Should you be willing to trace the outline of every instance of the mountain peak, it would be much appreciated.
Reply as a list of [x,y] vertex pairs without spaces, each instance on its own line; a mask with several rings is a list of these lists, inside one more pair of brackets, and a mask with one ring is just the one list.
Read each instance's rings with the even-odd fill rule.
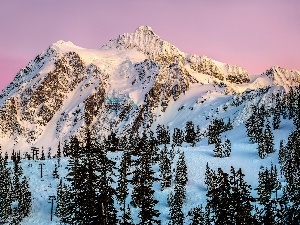
[[140,32],[150,32],[148,31],[153,32],[153,30],[150,26],[144,25],[142,25],[136,29],[135,32],[135,33]]
[[74,42],[68,41],[59,40],[59,41],[53,43],[50,47],[50,48],[54,48],[54,49],[58,50],[58,49],[67,51],[75,48],[76,49],[80,49],[82,48],[76,45],[72,43]]
[[126,33],[120,36],[116,39],[110,40],[109,42],[102,46],[102,49],[111,49],[115,48],[121,50],[131,49],[135,49],[147,55],[149,59],[169,58],[171,57],[184,58],[186,54],[182,52],[177,48],[173,45],[166,41],[162,39],[156,34],[154,33],[152,28],[146,25],[142,25],[135,30],[134,33]]

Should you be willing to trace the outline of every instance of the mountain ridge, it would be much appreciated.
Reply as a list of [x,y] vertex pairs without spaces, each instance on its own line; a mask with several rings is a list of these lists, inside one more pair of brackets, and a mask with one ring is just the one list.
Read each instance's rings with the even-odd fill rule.
[[[187,120],[197,121],[204,130],[210,120],[215,117],[214,113],[227,105],[219,99],[232,103],[237,98],[268,87],[272,87],[269,92],[263,93],[269,95],[275,91],[286,92],[290,86],[299,85],[300,72],[295,70],[286,70],[279,67],[273,67],[260,75],[250,82],[250,77],[246,70],[241,67],[219,62],[204,56],[191,55],[182,52],[173,45],[163,40],[148,26],[140,26],[134,33],[121,35],[116,39],[111,40],[99,49],[86,49],[75,45],[71,42],[59,41],[52,44],[17,74],[12,83],[3,90],[0,96],[0,132],[3,144],[8,147],[9,142],[14,143],[14,147],[25,145],[30,146],[34,145],[52,147],[74,135],[79,135],[85,126],[89,126],[102,138],[112,131],[120,135],[137,134],[145,129],[155,129],[155,125],[161,123],[167,125],[172,129],[173,120],[181,121],[182,127]],[[247,118],[244,112],[240,110],[239,115],[230,116],[233,122],[240,121],[241,115]],[[258,98],[264,98],[262,93]]]

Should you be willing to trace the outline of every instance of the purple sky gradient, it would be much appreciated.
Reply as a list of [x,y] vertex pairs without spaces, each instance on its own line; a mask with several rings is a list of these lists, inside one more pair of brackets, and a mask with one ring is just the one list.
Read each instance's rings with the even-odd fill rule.
[[11,81],[18,71],[37,55],[46,49],[50,44],[59,40],[70,41],[79,46],[89,48],[99,48],[110,39],[115,39],[119,34],[131,33],[140,25],[149,25],[162,38],[177,46],[181,51],[202,55],[206,55],[216,60],[244,67],[251,74],[259,74],[274,65],[280,66],[289,69],[300,69],[300,0],[285,1],[281,0],[225,0],[221,1],[193,0],[186,1],[174,0],[154,0],[150,1],[138,0],[53,0],[49,1],[33,0],[0,0],[0,91]]

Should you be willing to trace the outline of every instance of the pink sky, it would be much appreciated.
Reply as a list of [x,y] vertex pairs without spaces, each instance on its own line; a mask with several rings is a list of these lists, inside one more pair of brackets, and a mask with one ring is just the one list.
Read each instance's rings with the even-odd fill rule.
[[162,38],[177,46],[181,51],[202,55],[206,55],[216,60],[244,67],[251,74],[259,74],[274,65],[280,66],[289,69],[300,69],[300,0],[285,1],[281,0],[225,0],[221,1],[213,0],[191,0],[187,1],[179,0],[153,0],[149,1],[139,0],[53,0],[49,1],[33,0],[0,0],[0,91],[11,82],[18,71],[37,55],[46,49],[50,44],[59,40],[71,41],[78,46],[89,48],[98,48],[111,39],[116,38],[119,34],[132,32],[140,25],[149,25]]

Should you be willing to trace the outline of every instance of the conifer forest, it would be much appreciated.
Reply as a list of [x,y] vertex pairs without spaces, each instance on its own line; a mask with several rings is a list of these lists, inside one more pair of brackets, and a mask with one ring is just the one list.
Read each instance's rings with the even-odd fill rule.
[[[146,129],[139,135],[119,136],[112,132],[106,137],[100,139],[94,137],[94,132],[86,126],[82,137],[73,136],[67,141],[58,145],[54,155],[51,149],[33,147],[25,155],[16,150],[9,154],[1,148],[0,169],[0,224],[21,224],[31,213],[37,197],[30,190],[29,183],[30,177],[24,175],[24,171],[29,170],[36,174],[42,184],[46,179],[51,180],[51,189],[55,191],[48,194],[48,216],[47,220],[62,224],[132,225],[136,224],[147,225],[160,224],[179,225],[188,224],[192,225],[257,224],[299,224],[300,217],[300,94],[299,88],[293,88],[285,96],[273,95],[274,107],[268,110],[263,106],[251,105],[251,114],[243,126],[245,131],[245,136],[259,159],[263,160],[273,153],[278,160],[268,166],[261,166],[257,176],[258,180],[251,183],[246,181],[247,173],[232,164],[229,169],[222,168],[222,163],[215,169],[211,168],[210,162],[199,161],[205,169],[194,176],[203,176],[204,186],[195,188],[205,193],[204,199],[199,200],[199,204],[190,204],[191,199],[186,197],[189,190],[189,165],[185,159],[190,152],[203,151],[197,147],[201,143],[209,148],[210,158],[231,159],[233,141],[226,134],[235,129],[230,120],[214,119],[204,132],[193,121],[187,121],[184,127],[178,127],[171,130],[166,125],[158,124],[155,130]],[[293,129],[286,140],[275,140],[273,133],[279,130],[288,121],[292,121]],[[277,141],[278,149],[274,148]]]

